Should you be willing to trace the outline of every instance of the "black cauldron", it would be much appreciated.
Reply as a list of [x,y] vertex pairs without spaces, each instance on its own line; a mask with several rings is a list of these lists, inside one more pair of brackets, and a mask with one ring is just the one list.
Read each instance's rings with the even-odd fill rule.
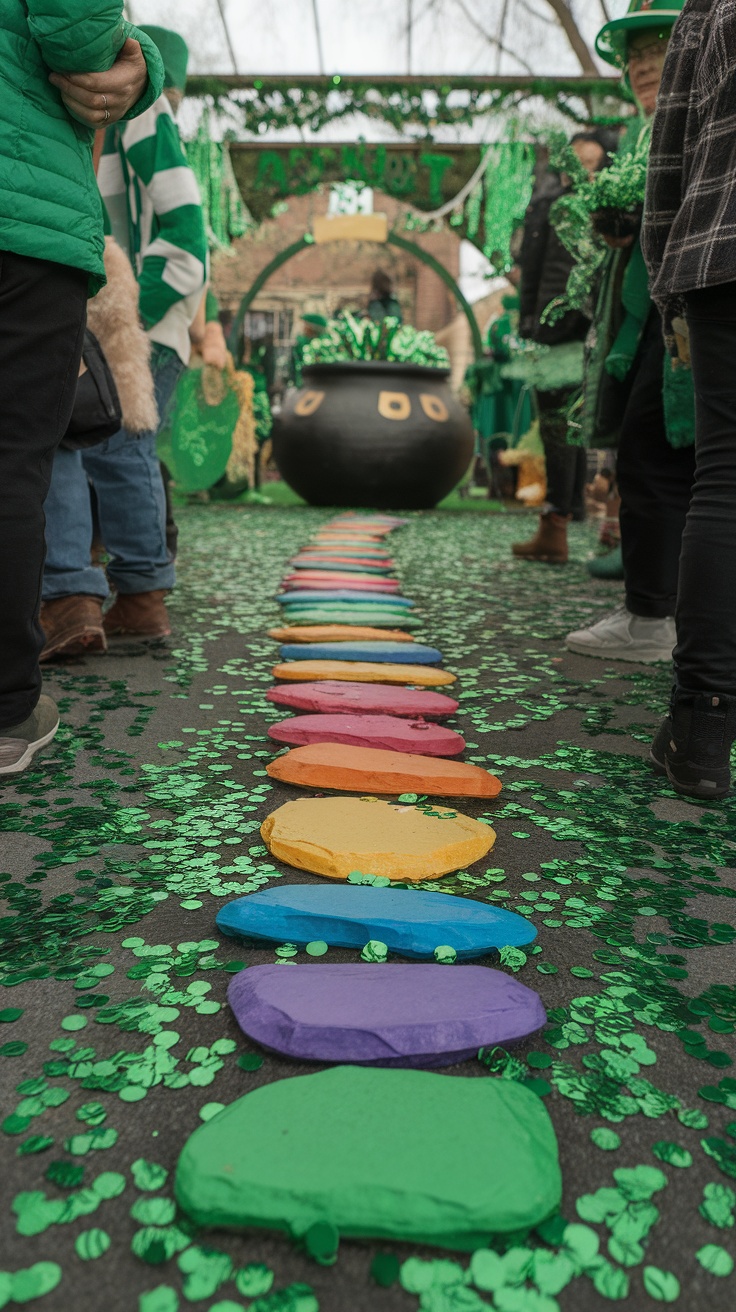
[[287,395],[280,422],[273,434],[273,455],[284,480],[309,503],[316,506],[369,507],[379,509],[419,509],[432,507],[453,489],[465,473],[473,453],[473,435],[469,417],[450,391],[448,369],[379,361],[353,361],[309,366],[303,370],[303,387]]

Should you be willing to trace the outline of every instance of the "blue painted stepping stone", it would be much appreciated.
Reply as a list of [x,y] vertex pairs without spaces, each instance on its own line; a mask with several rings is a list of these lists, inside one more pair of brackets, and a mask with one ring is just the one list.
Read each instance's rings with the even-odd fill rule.
[[437,946],[452,946],[459,960],[476,958],[505,946],[522,947],[536,939],[536,928],[522,916],[472,899],[434,892],[352,884],[343,885],[299,884],[264,889],[226,904],[217,914],[217,926],[226,936],[304,945],[320,939],[335,947],[362,949],[369,940],[383,941],[390,951],[414,960],[431,959]]
[[357,603],[366,608],[374,606],[380,609],[388,609],[392,607],[399,609],[413,608],[416,604],[409,599],[391,594],[383,594],[374,598],[373,594],[355,590],[336,589],[332,590],[303,592],[289,591],[278,595],[277,600],[282,605],[308,605],[312,607],[324,602],[341,603]]
[[450,1065],[476,1056],[479,1048],[514,1043],[540,1030],[547,1022],[546,1010],[536,992],[503,972],[476,965],[447,966],[438,964],[330,964],[315,962],[284,969],[278,962],[250,967],[231,978],[227,1000],[241,1028],[249,1038],[282,1055],[300,1060],[389,1067],[432,1068]]
[[386,642],[369,640],[362,642],[330,642],[303,644],[290,644],[282,645],[280,651],[282,660],[338,659],[336,660],[422,664],[439,664],[443,655],[435,648],[416,643]]

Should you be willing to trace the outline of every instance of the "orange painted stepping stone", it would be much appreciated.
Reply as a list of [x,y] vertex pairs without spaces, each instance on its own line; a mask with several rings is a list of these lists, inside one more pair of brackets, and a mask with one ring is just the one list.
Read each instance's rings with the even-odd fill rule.
[[430,815],[410,805],[391,803],[375,798],[333,797],[325,798],[302,798],[285,804],[266,818],[260,832],[271,854],[293,867],[335,879],[346,879],[353,870],[398,881],[415,881],[438,877],[467,866],[487,855],[497,838],[492,828],[470,817],[442,807],[434,807]]
[[317,743],[296,748],[277,758],[266,767],[268,775],[283,782],[319,789],[329,789],[346,792],[396,794],[414,793],[434,796],[491,798],[497,796],[502,786],[500,781],[486,770],[472,764],[419,755],[369,748],[349,747],[333,743]]
[[377,662],[358,662],[331,660],[306,660],[280,663],[273,668],[274,677],[291,681],[338,680],[433,687],[451,684],[456,681],[457,675],[430,666],[385,664]]
[[268,636],[282,643],[336,642],[365,641],[375,640],[413,643],[413,636],[401,630],[388,630],[356,625],[331,625],[327,624],[299,627],[288,626],[269,630]]

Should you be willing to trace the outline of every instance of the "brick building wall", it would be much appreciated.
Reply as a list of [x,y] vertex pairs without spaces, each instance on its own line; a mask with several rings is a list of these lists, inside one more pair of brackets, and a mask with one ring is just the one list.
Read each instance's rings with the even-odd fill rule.
[[[439,330],[451,322],[457,312],[453,296],[437,274],[412,256],[391,246],[368,243],[348,242],[313,246],[302,251],[273,274],[251,307],[255,311],[291,310],[296,331],[301,313],[322,313],[330,317],[343,308],[360,311],[366,307],[372,272],[381,267],[394,279],[395,290],[403,310],[404,320],[421,329]],[[237,241],[230,252],[216,255],[213,262],[213,285],[222,308],[236,313],[241,300],[257,276],[276,255],[308,231],[315,215],[327,213],[329,197],[325,191],[291,198],[283,210],[252,234]],[[405,234],[439,260],[456,279],[459,273],[459,239],[451,230],[444,228],[436,232]],[[379,192],[374,193],[374,211],[388,214],[390,224],[406,212],[406,206]]]

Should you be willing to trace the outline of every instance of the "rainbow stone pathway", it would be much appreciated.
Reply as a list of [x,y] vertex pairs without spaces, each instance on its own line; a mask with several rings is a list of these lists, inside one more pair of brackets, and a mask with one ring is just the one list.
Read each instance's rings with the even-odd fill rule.
[[[733,1265],[736,1210],[736,988],[734,983],[736,802],[690,807],[651,775],[646,748],[668,692],[668,670],[594,662],[563,653],[561,636],[618,601],[618,585],[592,583],[582,567],[594,533],[577,529],[571,566],[559,571],[511,561],[508,544],[527,527],[518,517],[439,513],[416,516],[390,540],[405,594],[415,598],[423,623],[416,638],[442,649],[445,667],[459,673],[460,712],[451,722],[469,741],[465,758],[490,769],[505,785],[497,802],[462,801],[464,813],[492,818],[498,840],[488,859],[435,885],[517,910],[532,919],[539,936],[530,950],[507,950],[501,965],[539,992],[548,1009],[549,1027],[529,1043],[448,1069],[447,1075],[523,1081],[544,1099],[560,1141],[566,1223],[479,1260],[405,1245],[341,1243],[336,1265],[322,1267],[278,1234],[197,1234],[173,1203],[172,1178],[179,1150],[196,1126],[249,1089],[311,1069],[255,1050],[224,1005],[228,981],[243,964],[274,961],[294,949],[247,949],[219,936],[213,921],[224,900],[273,881],[305,878],[268,857],[258,831],[264,816],[295,794],[264,773],[275,749],[265,730],[284,713],[264,700],[279,647],[265,635],[280,619],[274,596],[289,559],[330,516],[325,512],[228,506],[181,511],[181,583],[173,602],[176,637],[153,651],[131,643],[109,658],[80,662],[50,673],[47,687],[59,698],[65,727],[36,770],[0,793],[0,866],[6,892],[0,1001],[1,1146],[0,1307],[121,1312],[375,1312],[558,1312],[600,1312],[614,1304],[638,1312],[663,1304],[728,1312],[736,1305]],[[360,954],[330,949],[322,961],[355,961]]]

